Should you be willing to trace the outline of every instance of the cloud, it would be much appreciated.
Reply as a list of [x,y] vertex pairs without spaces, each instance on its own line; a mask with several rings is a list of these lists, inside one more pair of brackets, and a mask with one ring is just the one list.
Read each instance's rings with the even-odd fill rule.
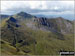
[[62,14],[74,14],[74,1],[1,1],[1,13],[4,14],[11,14],[9,15],[14,14],[15,14],[22,11],[32,14],[44,14],[48,15],[57,14],[55,15],[59,14],[57,15]]

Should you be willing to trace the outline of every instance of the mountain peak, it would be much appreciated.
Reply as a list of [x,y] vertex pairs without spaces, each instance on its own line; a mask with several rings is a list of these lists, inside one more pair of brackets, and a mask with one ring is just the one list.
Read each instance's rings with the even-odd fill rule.
[[61,20],[65,18],[59,17],[57,17],[57,19],[61,19]]
[[27,13],[22,11],[18,14],[29,14]]
[[18,16],[24,19],[29,18],[33,18],[34,16],[25,12],[21,12],[13,16],[16,16],[18,19]]
[[29,14],[25,12],[21,12],[16,15],[24,15]]

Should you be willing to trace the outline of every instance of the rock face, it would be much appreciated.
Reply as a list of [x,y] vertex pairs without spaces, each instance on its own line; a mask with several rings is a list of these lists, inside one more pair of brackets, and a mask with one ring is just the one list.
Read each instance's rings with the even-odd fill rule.
[[10,17],[9,20],[7,20],[8,29],[9,28],[13,27],[11,26],[17,27],[21,26],[18,24],[18,20],[12,17]]
[[48,30],[55,32],[57,32],[65,34],[66,32],[66,34],[73,33],[73,22],[60,17],[56,18],[49,18],[51,19],[44,18],[40,18],[37,20],[36,21],[38,22],[38,26],[42,25],[43,26],[47,27]]
[[17,20],[15,19],[16,18],[10,17],[8,21],[10,21],[16,23],[17,23]]

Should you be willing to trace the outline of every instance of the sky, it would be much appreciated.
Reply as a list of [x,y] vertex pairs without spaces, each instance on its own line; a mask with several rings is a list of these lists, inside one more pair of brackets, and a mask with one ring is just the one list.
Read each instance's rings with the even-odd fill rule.
[[21,12],[21,11],[29,13],[33,15],[44,15],[50,17],[63,17],[70,20],[74,20],[74,1],[1,1],[1,14],[13,15],[14,14]]

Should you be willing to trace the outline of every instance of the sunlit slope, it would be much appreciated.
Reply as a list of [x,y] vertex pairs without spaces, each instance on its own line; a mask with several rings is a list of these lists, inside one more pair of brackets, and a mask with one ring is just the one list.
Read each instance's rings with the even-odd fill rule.
[[17,52],[16,48],[10,45],[11,44],[5,41],[1,40],[0,39],[1,45],[0,43],[1,47],[1,54],[3,55],[7,55],[5,54],[10,55],[15,55],[13,54],[17,55],[21,55],[25,54],[25,53],[21,51]]

